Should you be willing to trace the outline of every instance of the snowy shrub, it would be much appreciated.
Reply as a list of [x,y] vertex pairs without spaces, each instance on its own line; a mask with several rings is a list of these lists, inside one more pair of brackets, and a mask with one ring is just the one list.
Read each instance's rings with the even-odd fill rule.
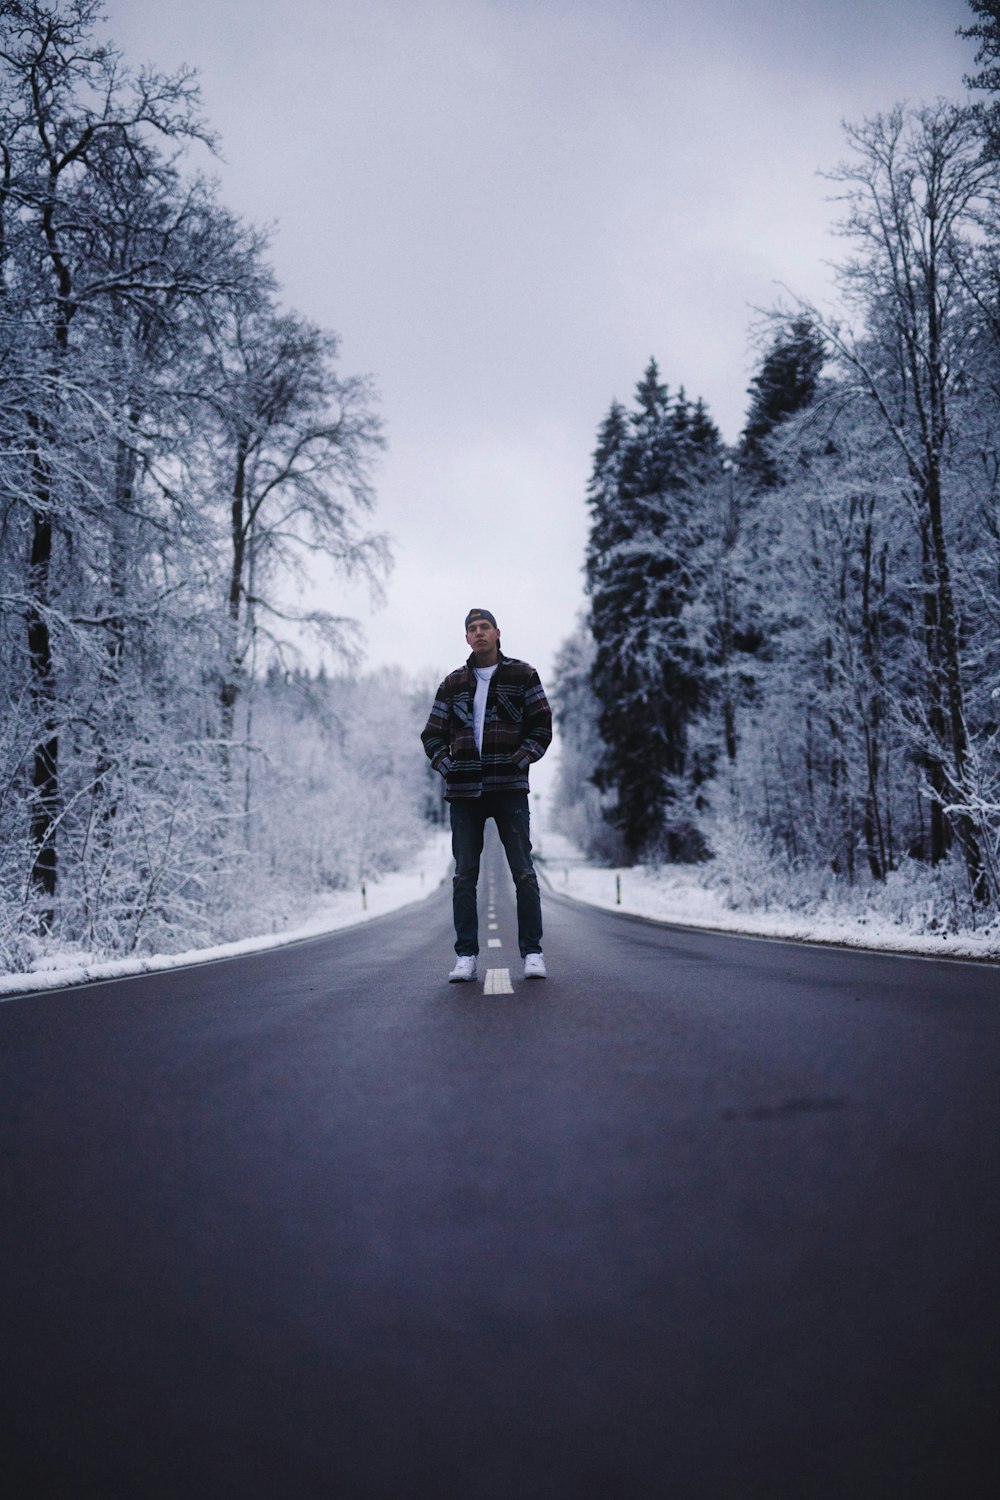
[[985,909],[972,898],[965,862],[958,853],[934,868],[914,859],[904,859],[883,882],[864,872],[850,880],[819,864],[792,860],[783,847],[772,848],[767,830],[733,813],[716,817],[704,825],[713,858],[704,868],[705,886],[718,892],[732,910],[786,912],[839,917],[850,926],[886,921],[913,935],[1000,931],[1000,918],[992,907]]
[[785,909],[795,909],[803,904],[802,884],[795,868],[784,851],[772,849],[768,831],[731,812],[703,820],[702,829],[710,857],[705,869],[706,884],[721,893],[727,905],[734,909],[781,907]]
[[[273,673],[251,688],[236,743],[173,738],[157,715],[135,713],[129,738],[124,720],[113,754],[108,726],[95,715],[68,727],[64,738],[59,897],[45,932],[29,873],[32,854],[23,764],[9,745],[6,771],[10,795],[0,795],[0,961],[6,972],[28,969],[56,950],[102,956],[177,951],[284,929],[307,919],[325,891],[355,888],[403,865],[427,837],[425,758],[418,738],[427,703],[401,674],[387,671],[356,679]],[[176,718],[192,720],[199,700],[177,698],[170,709]]]
[[418,735],[427,706],[400,672],[386,670],[356,680],[270,676],[260,691],[254,713],[254,748],[248,759],[247,859],[259,871],[262,890],[296,896],[300,910],[325,890],[349,889],[400,867],[426,838],[425,759]]

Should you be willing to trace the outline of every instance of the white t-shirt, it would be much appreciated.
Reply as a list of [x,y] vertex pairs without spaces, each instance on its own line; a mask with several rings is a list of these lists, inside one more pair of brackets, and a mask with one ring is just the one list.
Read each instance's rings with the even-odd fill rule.
[[477,749],[481,755],[483,738],[486,706],[490,681],[497,668],[498,663],[484,668],[474,667],[477,683],[473,709],[474,732]]

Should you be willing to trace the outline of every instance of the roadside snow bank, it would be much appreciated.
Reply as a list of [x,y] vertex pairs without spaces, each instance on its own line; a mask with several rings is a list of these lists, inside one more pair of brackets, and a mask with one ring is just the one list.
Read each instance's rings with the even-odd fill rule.
[[771,905],[769,909],[735,909],[726,903],[723,893],[705,882],[705,867],[690,866],[601,868],[589,863],[563,835],[547,831],[538,841],[539,867],[552,891],[595,906],[669,923],[754,936],[823,943],[924,956],[1000,960],[1000,928],[995,922],[980,932],[912,932],[898,920],[872,911],[853,913],[829,905],[824,909],[797,912]]
[[29,972],[0,976],[0,1000],[28,993],[55,990],[90,981],[111,979],[174,968],[271,949],[352,926],[409,905],[432,893],[451,869],[450,834],[441,832],[432,837],[410,867],[367,882],[364,900],[360,890],[327,893],[320,901],[309,920],[296,928],[206,948],[166,955],[147,955],[111,960],[81,952],[64,950],[42,956]]

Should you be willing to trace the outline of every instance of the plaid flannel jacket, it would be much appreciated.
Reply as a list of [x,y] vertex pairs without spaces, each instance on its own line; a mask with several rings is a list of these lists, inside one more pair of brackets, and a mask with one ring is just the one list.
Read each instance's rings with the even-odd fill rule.
[[446,801],[479,797],[484,793],[529,791],[528,766],[543,756],[552,739],[552,714],[536,670],[528,664],[500,653],[498,666],[490,682],[485,716],[482,756],[475,746],[473,711],[476,684],[474,655],[441,682],[421,739],[432,766],[446,777]]

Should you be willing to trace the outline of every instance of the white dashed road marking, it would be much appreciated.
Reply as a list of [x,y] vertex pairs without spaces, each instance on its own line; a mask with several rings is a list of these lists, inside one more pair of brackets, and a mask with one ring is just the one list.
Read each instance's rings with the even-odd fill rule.
[[513,990],[510,977],[510,972],[508,968],[487,968],[484,989],[484,994],[512,994]]
[[501,940],[497,938],[488,938],[488,947],[493,948],[498,948],[502,946]]

